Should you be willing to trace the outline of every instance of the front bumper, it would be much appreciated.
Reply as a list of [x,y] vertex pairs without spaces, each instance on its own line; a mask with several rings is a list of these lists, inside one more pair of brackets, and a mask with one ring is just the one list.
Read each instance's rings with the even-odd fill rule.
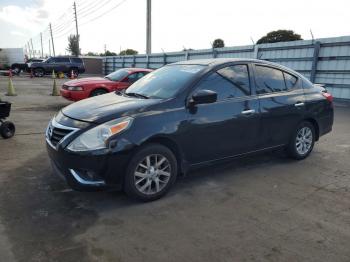
[[84,188],[101,187],[106,187],[120,189],[123,183],[123,179],[129,158],[131,154],[130,152],[125,152],[102,154],[97,155],[89,154],[90,155],[84,154],[72,153],[62,148],[55,149],[47,142],[47,148],[48,154],[51,160],[52,166],[55,173],[64,178],[68,185],[74,189],[80,190]]
[[86,92],[82,91],[71,91],[61,88],[60,91],[61,96],[71,101],[78,101],[83,99],[88,98],[88,94]]

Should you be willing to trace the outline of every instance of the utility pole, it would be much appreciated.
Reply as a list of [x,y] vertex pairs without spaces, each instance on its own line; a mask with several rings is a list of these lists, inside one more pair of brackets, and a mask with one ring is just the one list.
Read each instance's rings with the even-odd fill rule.
[[77,15],[76,6],[76,2],[74,2],[73,6],[74,10],[75,20],[76,27],[76,31],[77,43],[78,55],[80,55],[80,49],[79,45],[80,47],[79,43],[80,39],[78,38],[80,38],[78,30],[78,22]]
[[35,55],[35,54],[33,46],[32,37],[30,40],[31,45],[32,57],[36,56]]
[[50,22],[49,27],[51,36],[52,46],[53,52],[53,56],[55,56],[55,52],[54,43],[52,29],[51,23]]
[[152,53],[151,40],[151,6],[151,0],[147,0],[147,7],[146,24],[146,54],[150,54]]
[[43,58],[44,57],[43,52],[43,44],[42,37],[42,33],[40,33],[41,47],[41,58]]

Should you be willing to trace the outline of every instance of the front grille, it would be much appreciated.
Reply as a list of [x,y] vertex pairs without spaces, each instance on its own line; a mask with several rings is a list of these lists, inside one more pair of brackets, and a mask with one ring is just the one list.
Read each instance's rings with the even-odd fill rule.
[[75,130],[75,128],[66,127],[58,124],[54,121],[49,124],[47,131],[47,138],[50,142],[52,146],[56,147],[64,138]]
[[57,128],[54,127],[52,131],[52,135],[50,139],[51,143],[55,146],[67,135],[73,131],[71,130],[69,130]]

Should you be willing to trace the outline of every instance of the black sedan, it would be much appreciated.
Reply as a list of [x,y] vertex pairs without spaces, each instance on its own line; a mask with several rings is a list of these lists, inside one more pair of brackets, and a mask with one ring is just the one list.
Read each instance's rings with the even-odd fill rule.
[[270,62],[244,59],[211,59],[180,62],[165,66],[149,74],[135,83],[124,92],[117,92],[87,99],[65,107],[50,121],[46,134],[47,148],[54,170],[64,178],[72,188],[79,190],[100,187],[122,188],[128,195],[144,201],[156,200],[167,192],[175,181],[178,174],[183,174],[194,168],[239,156],[280,147],[285,148],[291,157],[298,160],[306,158],[310,153],[319,137],[331,131],[333,123],[333,109],[332,96],[324,88],[316,87],[303,76],[292,70]]

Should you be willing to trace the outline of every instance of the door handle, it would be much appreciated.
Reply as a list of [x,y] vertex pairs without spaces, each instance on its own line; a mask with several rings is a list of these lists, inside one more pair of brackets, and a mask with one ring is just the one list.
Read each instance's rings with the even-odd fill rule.
[[255,112],[255,110],[253,109],[249,110],[245,110],[241,112],[244,116],[245,115],[254,114]]
[[298,102],[295,104],[293,104],[297,107],[305,106],[304,105],[304,103],[302,102]]

